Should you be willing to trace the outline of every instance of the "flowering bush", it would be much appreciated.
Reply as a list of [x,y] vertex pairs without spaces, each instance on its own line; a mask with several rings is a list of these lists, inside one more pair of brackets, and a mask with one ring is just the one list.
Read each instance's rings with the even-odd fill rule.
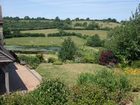
[[112,51],[102,51],[100,56],[99,59],[99,63],[102,65],[106,65],[117,64],[118,63],[117,60],[116,56],[114,55]]

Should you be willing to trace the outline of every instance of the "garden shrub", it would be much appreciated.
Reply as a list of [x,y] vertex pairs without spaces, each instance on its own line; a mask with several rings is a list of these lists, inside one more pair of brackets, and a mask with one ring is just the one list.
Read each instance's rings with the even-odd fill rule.
[[125,92],[130,90],[131,88],[131,83],[130,85],[129,81],[125,75],[120,74],[119,76],[114,73],[113,71],[107,70],[102,70],[98,71],[96,74],[84,73],[86,74],[81,74],[78,79],[78,83],[81,84],[89,84],[98,85],[98,86],[106,88],[107,90],[111,92],[118,91],[123,91]]
[[102,65],[109,65],[113,64],[113,65],[118,63],[116,56],[114,55],[112,51],[102,51],[100,56],[99,59],[99,63]]
[[54,63],[56,60],[57,59],[53,57],[49,57],[48,59],[48,63]]
[[108,37],[105,42],[105,47],[110,50],[114,52],[116,55],[120,55],[124,56],[124,57],[128,62],[129,66],[130,65],[132,61],[139,60],[140,60],[140,23],[139,25],[140,21],[140,5],[139,5],[135,13],[131,16],[129,21],[125,22],[125,24],[115,28],[109,32]]
[[42,55],[30,56],[23,55],[19,55],[18,57],[21,62],[24,62],[29,66],[34,69],[36,69],[40,63],[45,62],[45,61]]
[[63,43],[62,44],[61,50],[59,51],[59,55],[58,55],[61,60],[63,61],[70,60],[74,60],[74,57],[76,53],[77,49],[75,44],[70,37],[66,39],[65,39]]
[[94,57],[92,55],[88,54],[87,54],[83,56],[83,63],[94,63]]
[[10,95],[6,95],[0,96],[0,105],[29,105],[25,102],[27,101],[24,101],[24,96],[18,93],[14,93]]
[[99,36],[100,35],[95,34],[97,35],[90,36],[87,40],[86,46],[87,45],[93,47],[101,47],[102,46],[102,42]]
[[63,65],[63,62],[59,60],[55,60],[57,61],[53,62],[53,65]]
[[81,73],[83,74],[79,74],[81,75],[79,76],[77,81],[79,85],[80,84],[94,84],[94,74],[88,73]]
[[87,49],[81,48],[80,50],[79,48],[75,56],[75,62],[78,63],[98,63],[99,59],[99,52],[94,51],[96,50],[91,49]]
[[140,60],[136,60],[138,61],[133,61],[131,65],[131,67],[136,68],[140,68]]
[[108,94],[106,90],[98,87],[96,86],[90,86],[92,85],[85,86],[81,85],[83,86],[76,86],[72,88],[70,97],[69,102],[69,104],[67,105],[107,105],[105,104],[110,105],[115,105],[115,102],[114,101],[109,99],[107,96],[107,94]]
[[105,70],[100,70],[102,71],[98,71],[96,74],[84,73],[86,74],[81,74],[79,77],[77,83],[78,81],[78,84],[83,86],[83,85],[87,86],[85,85],[90,86],[88,85],[93,86],[98,86],[98,88],[100,88],[101,90],[101,88],[105,89],[107,93],[106,96],[106,98],[107,96],[109,100],[112,100],[116,102],[117,103],[121,101],[128,96],[128,93],[131,89],[131,85],[126,76],[121,74],[121,75],[114,74],[114,72],[113,71]]
[[[65,105],[67,103],[69,94],[69,89],[64,85],[66,84],[64,84],[58,80],[46,80],[48,81],[44,81],[39,88],[32,93],[32,95],[36,101],[40,101],[39,102],[43,104],[41,105]],[[38,105],[40,105],[39,103]]]

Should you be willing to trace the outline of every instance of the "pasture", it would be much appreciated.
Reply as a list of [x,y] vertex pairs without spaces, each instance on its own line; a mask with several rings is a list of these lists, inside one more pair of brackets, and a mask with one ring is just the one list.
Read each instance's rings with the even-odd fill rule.
[[79,33],[83,35],[94,36],[92,35],[98,34],[99,35],[101,39],[106,39],[107,35],[107,32],[109,31],[99,30],[64,30],[67,32],[72,32]]
[[[11,38],[4,40],[6,41],[6,45],[10,45],[25,46],[61,46],[62,42],[65,41],[63,40],[69,37],[22,37],[20,38]],[[71,38],[75,43],[77,46],[83,46],[85,43],[87,41],[81,38],[79,38],[75,36],[71,36]]]
[[[99,35],[101,39],[105,39],[107,35],[107,32],[109,31],[101,30],[63,30],[66,32],[70,32],[70,33],[74,32],[75,33],[79,33],[83,35],[87,35],[91,36],[97,34]],[[21,31],[21,33],[42,33],[46,35],[54,33],[58,33],[60,31],[57,29],[44,29],[42,30],[31,30],[25,31]]]
[[[121,25],[120,23],[108,22],[98,21],[94,21],[97,23],[98,23],[101,28],[105,28],[106,27],[110,28],[114,28]],[[76,23],[80,23],[83,24],[84,22],[88,22],[86,23],[89,24],[93,21],[72,21],[73,28]]]

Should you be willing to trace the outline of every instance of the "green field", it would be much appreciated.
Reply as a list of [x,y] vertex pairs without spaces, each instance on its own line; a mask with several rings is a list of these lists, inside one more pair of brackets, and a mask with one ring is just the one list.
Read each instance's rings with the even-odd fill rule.
[[[11,45],[26,46],[61,46],[62,42],[65,41],[63,40],[69,37],[22,37],[20,38],[11,38],[4,40],[6,41],[6,45]],[[77,46],[83,46],[85,43],[87,41],[81,38],[79,38],[75,36],[71,36],[72,40],[74,41]]]
[[58,29],[43,29],[41,30],[31,30],[25,31],[21,31],[21,33],[42,33],[46,35],[48,34],[60,32],[59,31]]
[[[72,32],[79,33],[83,35],[87,35],[91,36],[97,34],[102,38],[100,39],[105,39],[107,35],[107,32],[109,31],[99,30],[63,30],[66,32]],[[50,34],[51,33],[56,33],[60,31],[57,29],[44,29],[42,30],[33,30],[23,31],[20,32],[24,33],[42,33],[46,35]]]
[[105,39],[107,36],[107,31],[101,30],[64,30],[67,32],[72,32],[79,33],[83,35],[87,35],[92,36],[96,34],[98,34],[99,35],[101,39]]
[[78,77],[81,73],[94,73],[99,70],[106,69],[104,68],[108,69],[105,67],[100,65],[94,64],[68,64],[58,65],[46,64],[42,64],[37,68],[37,72],[39,72],[45,79],[49,79],[58,78],[65,82],[66,83],[70,85],[71,84],[75,84]]
[[[98,21],[94,21],[97,23],[98,23],[101,28],[105,28],[106,27],[110,28],[114,28],[121,25],[120,23],[108,22]],[[81,23],[84,24],[82,23],[87,22],[87,24],[91,23],[93,21],[73,21],[72,23],[73,27],[76,23]]]

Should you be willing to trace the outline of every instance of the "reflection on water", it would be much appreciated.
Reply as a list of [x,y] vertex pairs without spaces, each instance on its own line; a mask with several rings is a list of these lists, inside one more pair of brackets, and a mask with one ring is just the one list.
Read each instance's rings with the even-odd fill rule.
[[50,52],[50,51],[54,52],[58,52],[60,49],[60,47],[58,46],[48,46],[50,47],[46,46],[48,47],[44,46],[36,46],[38,47],[34,46],[17,46],[11,45],[13,46],[7,46],[6,44],[5,48],[9,50],[15,51],[19,52],[17,51],[21,52],[23,51],[27,52],[31,52],[29,51],[34,52]]

